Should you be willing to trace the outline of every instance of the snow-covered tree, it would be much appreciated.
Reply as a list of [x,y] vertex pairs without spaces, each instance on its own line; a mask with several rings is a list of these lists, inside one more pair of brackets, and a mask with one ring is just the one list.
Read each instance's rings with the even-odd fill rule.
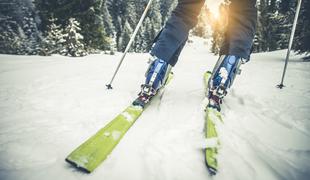
[[3,48],[0,49],[5,53],[20,54],[37,54],[37,46],[39,39],[40,33],[37,28],[37,23],[35,20],[35,12],[34,7],[31,1],[13,0],[2,0],[0,4],[0,30],[2,35],[1,39]]
[[122,51],[125,49],[126,45],[129,41],[128,35],[130,37],[138,21],[137,18],[137,12],[138,10],[135,5],[139,1],[118,0],[108,0],[108,8],[110,12],[115,29],[117,48],[118,51]]
[[70,18],[67,27],[65,28],[64,35],[65,42],[64,43],[64,50],[63,54],[73,56],[73,57],[82,56],[86,55],[85,49],[83,43],[82,44],[83,36],[78,32],[81,30],[79,26],[80,25],[78,21],[75,20],[75,18]]
[[166,0],[164,1],[160,1],[160,9],[162,20],[162,24],[163,26],[169,17],[172,11],[175,7],[176,6],[178,1],[176,0]]
[[[294,44],[294,49],[299,53],[306,53],[309,55],[310,51],[310,8],[310,0],[303,0],[300,12],[300,15],[298,23],[296,30],[296,34]],[[310,55],[309,57],[308,55],[307,59],[310,59]]]
[[22,26],[22,31],[20,31],[21,38],[23,39],[23,43],[21,49],[19,49],[20,54],[24,54],[33,55],[37,54],[39,50],[39,44],[38,31],[37,26],[35,22],[34,17],[29,9],[25,7],[21,8],[24,12],[25,16],[23,17]]
[[99,8],[100,8],[103,20],[103,24],[105,28],[105,32],[107,36],[112,37],[114,37],[115,33],[113,32],[115,32],[115,28],[113,24],[111,15],[108,9],[107,0],[100,0],[100,4]]
[[[149,11],[140,29],[133,45],[133,50],[136,52],[144,52],[149,51],[153,43],[153,41],[155,37],[159,32],[162,27],[162,16],[160,12],[160,1],[155,0],[157,1],[153,1],[152,7]],[[146,5],[145,3],[145,6],[141,6],[141,5],[137,7],[139,10],[139,15],[141,16],[144,10]],[[137,16],[137,21],[140,17]]]
[[[107,7],[110,13],[112,22],[114,26],[115,30],[115,37],[116,47],[117,51],[120,51],[119,46],[120,37],[122,32],[123,18],[124,11],[123,0],[107,0]],[[135,13],[134,11],[133,13]]]
[[122,33],[121,33],[118,44],[118,48],[122,51],[124,51],[125,50],[128,43],[133,32],[133,30],[130,25],[128,21],[125,21],[125,22]]
[[12,21],[8,19],[2,20],[4,19],[0,20],[0,43],[0,53],[3,54],[17,54],[19,49],[21,49],[22,44],[23,44],[22,40],[17,32],[18,31],[14,29],[19,27],[15,21]]
[[109,13],[106,6],[106,1],[104,0],[94,0],[87,6],[87,10],[82,13],[80,13],[77,17],[81,23],[81,29],[80,33],[84,36],[84,40],[85,44],[88,48],[89,49],[110,50],[111,46],[110,42],[112,41],[114,28],[111,22]]
[[57,18],[52,17],[50,20],[51,24],[49,25],[46,33],[46,37],[42,40],[41,54],[44,55],[58,54],[62,52],[63,50],[63,44],[65,41],[64,37],[64,33],[61,27],[59,27],[61,26],[56,24],[57,20]]
[[266,51],[270,51],[287,48],[290,34],[292,26],[294,16],[295,0],[260,0],[258,3],[258,16],[257,29],[254,46],[254,52]]
[[151,47],[154,39],[157,34],[158,34],[162,27],[162,16],[160,10],[160,1],[155,0],[152,5],[153,8],[152,8],[148,14],[147,18],[149,19],[149,22],[146,21],[145,25],[145,29],[146,43],[147,44],[142,51],[149,50]]
[[86,49],[90,51],[98,50],[109,50],[111,47],[110,42],[112,40],[114,33],[114,27],[112,23],[110,13],[107,7],[107,0],[94,0],[86,1],[74,0],[70,1],[62,0],[57,1],[53,0],[35,0],[36,4],[39,9],[39,13],[42,19],[42,30],[45,31],[48,27],[50,23],[47,19],[53,14],[58,20],[59,25],[65,27],[69,18],[73,17],[80,22],[80,26],[81,30],[79,31],[84,37],[83,41]]
[[114,33],[112,40],[111,38],[110,46],[111,46],[109,50],[111,55],[114,55],[117,50],[117,49],[116,34]]

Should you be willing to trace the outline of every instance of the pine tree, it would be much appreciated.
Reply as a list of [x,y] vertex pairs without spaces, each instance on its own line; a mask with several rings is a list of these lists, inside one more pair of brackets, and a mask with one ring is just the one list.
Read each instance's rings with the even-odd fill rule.
[[[304,53],[308,54],[309,55],[310,51],[310,28],[310,0],[303,0],[300,12],[300,16],[298,22],[297,28],[296,29],[296,33],[294,41],[294,50],[301,54]],[[310,59],[310,56],[308,56],[306,59]]]
[[132,51],[136,52],[140,52],[147,46],[147,42],[145,40],[146,38],[144,32],[146,32],[146,29],[147,25],[145,24],[150,24],[150,22],[148,18],[146,18],[144,22],[145,25],[141,26],[139,31],[136,37],[131,49],[132,49]]
[[147,45],[143,50],[143,51],[147,50],[151,50],[150,49],[153,43],[153,40],[157,34],[158,34],[162,27],[162,16],[160,10],[160,4],[158,0],[154,0],[152,8],[153,7],[150,11],[148,15],[148,17],[150,20],[150,25],[149,23],[147,27],[146,25],[145,31],[147,39],[146,40]]
[[39,13],[42,20],[41,26],[41,30],[46,31],[50,23],[47,19],[54,14],[58,21],[61,26],[65,27],[68,20],[73,17],[80,22],[81,33],[84,37],[83,41],[86,49],[90,51],[101,50],[107,50],[111,49],[110,43],[112,40],[114,33],[114,28],[111,22],[111,18],[107,8],[107,0],[91,0],[87,1],[73,0],[61,0],[57,1],[51,0],[35,0],[36,4],[39,9]]
[[163,26],[165,22],[166,22],[170,15],[173,9],[175,8],[177,4],[177,0],[166,0],[164,1],[160,1],[160,10],[162,17],[162,24]]
[[[120,0],[108,0],[107,3],[108,8],[115,28],[115,38],[117,49],[117,51],[123,51],[128,43],[130,38],[128,38],[128,36],[130,37],[135,26],[138,21],[136,16],[137,10],[135,7],[135,3],[137,3],[137,1]],[[128,34],[130,30],[131,34]]]
[[[134,2],[135,1],[129,1],[123,0],[121,11],[122,12],[120,16],[122,25],[120,31],[121,29],[121,32],[119,42],[120,51],[124,51],[136,26],[138,22],[137,9],[135,5],[138,1]],[[132,51],[132,49],[129,50]],[[141,3],[140,6],[141,8]]]
[[3,54],[17,54],[22,45],[22,41],[18,34],[16,32],[18,31],[13,29],[18,28],[18,26],[16,22],[15,21],[11,21],[9,17],[8,19],[1,19],[0,22],[1,26],[0,27],[0,53]]
[[[152,4],[150,9],[136,37],[133,45],[131,50],[134,50],[136,52],[144,52],[150,49],[151,45],[152,47],[153,40],[168,18],[172,10],[175,6],[178,0],[167,0],[163,1],[155,0]],[[115,28],[116,42],[118,51],[121,51],[123,45],[119,44],[126,44],[124,41],[123,35],[127,36],[128,34],[124,32],[125,23],[127,22],[129,24],[131,31],[135,28],[149,0],[138,0],[134,1],[122,0],[107,0],[107,6],[112,18],[112,21]]]
[[[162,26],[162,17],[160,11],[160,5],[159,1],[155,0],[156,1],[153,1],[152,7],[149,11],[144,21],[136,38],[134,43],[133,48],[136,52],[144,52],[149,51],[153,43],[153,41],[155,37],[160,30]],[[143,12],[147,2],[148,1],[144,1],[145,5],[145,6],[141,6],[141,2],[140,4],[137,8],[141,14],[138,14],[141,16]],[[137,16],[137,20],[141,17]]]
[[25,16],[23,17],[22,26],[21,37],[23,40],[22,46],[21,49],[19,49],[20,54],[34,55],[38,53],[39,49],[39,47],[38,30],[32,14],[28,8],[24,7],[22,9],[24,12]]
[[[49,18],[54,14],[58,24],[62,27],[66,27],[66,24],[69,18],[73,17],[80,22],[81,33],[83,36],[83,42],[87,50],[92,52],[97,49],[114,51],[116,45],[116,50],[121,51],[124,49],[125,44],[127,44],[126,39],[128,40],[129,32],[134,30],[139,20],[148,1],[149,0],[137,0],[133,1],[123,0],[92,0],[88,1],[70,0],[34,0],[38,12],[40,17],[40,30],[43,32],[47,32],[51,24]],[[178,0],[168,0],[164,1],[154,0],[152,6],[136,38],[131,50],[139,52],[144,52],[149,49],[152,44],[153,39],[161,28],[175,6]]]
[[258,19],[257,30],[255,39],[256,41],[254,45],[254,52],[266,51],[270,51],[287,48],[290,32],[292,26],[293,18],[293,13],[291,5],[292,0],[283,0],[279,1],[275,0],[260,0],[258,6],[259,15]]
[[3,53],[18,54],[36,54],[37,50],[37,45],[39,40],[40,34],[37,28],[36,20],[34,20],[36,16],[35,11],[33,5],[31,1],[13,0],[2,0],[0,8],[0,29],[2,34],[1,41],[4,41],[0,45],[4,47],[0,49]]
[[57,18],[52,17],[50,20],[50,24],[51,23],[48,27],[47,31],[46,36],[42,41],[41,54],[44,55],[58,54],[62,52],[63,46],[62,48],[64,41],[65,43],[64,35],[63,31],[60,26],[56,24]]
[[120,39],[120,38],[122,31],[123,20],[122,20],[124,15],[123,0],[107,0],[107,7],[110,13],[112,19],[111,19],[115,29],[114,33],[115,35],[115,40],[114,40],[116,43],[116,50],[119,51],[120,51],[119,45]]
[[81,23],[81,33],[84,37],[84,41],[88,49],[110,50],[111,48],[111,43],[113,36],[113,31],[114,29],[109,19],[111,17],[110,16],[105,5],[105,1],[103,0],[94,0],[91,4],[90,2],[88,9],[84,12],[78,16]]
[[273,9],[269,0],[260,0],[259,3],[258,8],[259,12],[258,23],[258,32],[257,36],[259,37],[258,40],[259,40],[258,45],[260,47],[255,47],[255,49],[259,49],[261,51],[268,51],[272,50],[274,45],[274,41],[272,42],[273,35],[273,31],[274,25],[272,24],[271,17],[273,13],[273,12],[270,11]]
[[101,13],[102,11],[103,22],[105,29],[106,34],[110,37],[114,37],[115,33],[113,32],[115,32],[115,28],[112,21],[112,18],[108,9],[108,4],[107,0],[101,0],[100,5]]
[[64,16],[62,16],[58,10],[58,7],[62,5],[59,3],[63,1],[45,0],[34,0],[34,3],[39,15],[40,21],[39,29],[43,32],[46,32],[48,29],[51,23],[50,21],[50,17],[54,17],[60,20],[59,21],[59,22],[63,27],[65,24]]
[[84,46],[81,41],[82,39],[83,41],[83,37],[79,32],[77,32],[81,30],[79,26],[80,25],[78,21],[75,20],[75,18],[70,18],[69,21],[68,25],[65,30],[64,35],[65,42],[64,43],[64,47],[65,49],[63,53],[66,55],[69,55],[74,57],[87,55],[84,48]]
[[123,30],[120,36],[118,46],[119,46],[118,49],[122,51],[124,51],[125,50],[128,43],[133,32],[133,30],[130,25],[128,21],[126,21],[124,25]]

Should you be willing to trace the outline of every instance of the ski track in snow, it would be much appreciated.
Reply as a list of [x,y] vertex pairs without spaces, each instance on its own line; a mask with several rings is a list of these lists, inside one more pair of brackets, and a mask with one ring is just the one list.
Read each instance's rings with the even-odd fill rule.
[[49,57],[0,55],[0,180],[47,180],[51,179],[82,180],[102,179],[117,180],[186,180],[190,179],[201,180],[211,179],[230,180],[264,179],[269,180],[285,179],[292,180],[306,180],[310,175],[310,83],[310,63],[301,61],[299,56],[293,55],[289,64],[285,83],[286,87],[282,90],[275,88],[281,78],[285,54],[284,50],[266,53],[253,54],[250,63],[242,66],[242,75],[238,76],[223,105],[223,115],[224,123],[218,123],[218,132],[222,147],[219,153],[219,174],[213,178],[209,176],[205,166],[203,150],[204,146],[203,128],[204,124],[204,96],[203,73],[207,70],[212,70],[217,57],[209,53],[203,40],[194,37],[194,43],[188,44],[182,53],[178,65],[173,69],[175,76],[162,95],[155,98],[151,105],[137,121],[106,160],[91,174],[83,174],[65,163],[64,159],[70,152],[126,108],[136,96],[143,81],[148,58],[147,54],[129,54],[114,82],[114,90],[106,91],[105,84],[109,81],[121,55],[92,55],[81,58],[69,58],[56,55]]

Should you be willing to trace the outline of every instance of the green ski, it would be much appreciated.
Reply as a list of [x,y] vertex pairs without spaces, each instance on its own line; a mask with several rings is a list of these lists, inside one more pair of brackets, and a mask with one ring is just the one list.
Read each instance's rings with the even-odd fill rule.
[[66,158],[66,161],[72,164],[78,168],[89,173],[93,171],[102,161],[104,161],[121,139],[123,136],[139,117],[142,113],[144,109],[139,106],[135,106],[131,105],[126,108],[123,112],[116,117],[108,124],[76,149]]
[[[215,175],[217,172],[218,165],[217,160],[218,149],[220,144],[219,142],[215,124],[217,123],[215,122],[223,122],[222,119],[221,113],[217,110],[213,108],[207,106],[205,109],[205,136],[206,140],[205,157],[205,161],[208,169],[211,175]],[[204,74],[204,82],[206,90],[206,96],[208,93],[208,88],[209,80],[213,74],[209,71]]]
[[[112,151],[129,129],[141,115],[146,107],[151,103],[149,101],[146,106],[142,107],[138,105],[134,105],[132,104],[126,108],[123,112],[118,115],[108,124],[87,140],[73,151],[68,156],[65,160],[69,163],[81,170],[90,173],[102,163]],[[170,73],[167,80],[166,84],[168,84],[172,78],[174,74]]]

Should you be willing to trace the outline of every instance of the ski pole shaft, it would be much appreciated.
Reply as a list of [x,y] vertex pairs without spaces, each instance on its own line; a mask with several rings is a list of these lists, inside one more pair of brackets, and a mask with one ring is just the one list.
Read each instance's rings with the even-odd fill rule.
[[108,89],[112,89],[112,84],[120,68],[122,63],[126,56],[135,38],[139,30],[146,15],[151,6],[151,4],[153,0],[149,0],[149,1],[139,21],[134,31],[134,32],[131,37],[130,40],[127,45],[125,51],[124,51],[122,56],[116,69],[109,84],[107,85],[106,85]]
[[302,0],[299,0],[298,3],[294,19],[294,21],[290,37],[288,49],[285,62],[284,68],[282,76],[281,82],[278,86],[281,90],[284,86],[284,80],[287,68],[288,63],[291,50],[293,42],[294,37],[297,24],[298,20],[298,18],[301,6]]

